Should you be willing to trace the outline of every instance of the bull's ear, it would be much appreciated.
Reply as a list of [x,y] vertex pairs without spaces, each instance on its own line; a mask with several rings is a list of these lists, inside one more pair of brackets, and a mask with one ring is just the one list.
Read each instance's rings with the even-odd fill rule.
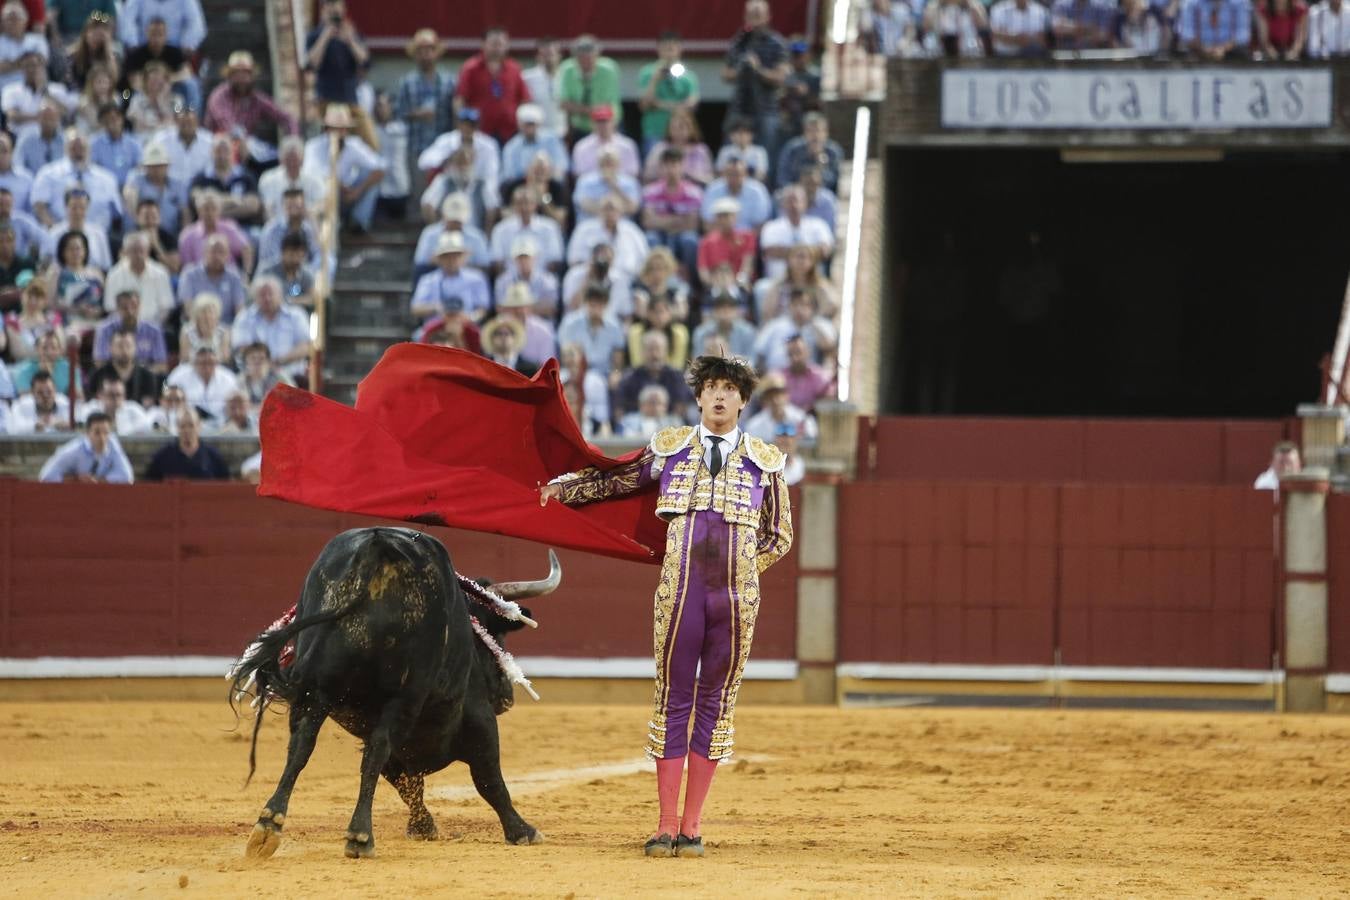
[[549,553],[550,571],[546,578],[536,581],[503,582],[492,585],[493,590],[504,599],[518,601],[548,594],[556,590],[560,584],[562,575],[560,564],[555,552],[550,548]]

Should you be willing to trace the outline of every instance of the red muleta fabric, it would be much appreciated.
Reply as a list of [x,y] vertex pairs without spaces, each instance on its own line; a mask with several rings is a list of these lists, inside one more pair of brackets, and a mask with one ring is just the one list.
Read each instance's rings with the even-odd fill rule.
[[614,460],[585,442],[564,400],[557,362],[551,359],[530,379],[482,357],[457,349],[407,343],[391,347],[360,385],[355,409],[296,388],[279,386],[268,394],[259,421],[264,460],[258,494],[324,509],[500,534],[612,557],[656,564],[665,541],[665,524],[655,516],[656,495],[653,489],[632,497],[573,509],[556,502],[540,509],[537,486],[560,474],[593,465],[607,469],[634,458],[641,450]]

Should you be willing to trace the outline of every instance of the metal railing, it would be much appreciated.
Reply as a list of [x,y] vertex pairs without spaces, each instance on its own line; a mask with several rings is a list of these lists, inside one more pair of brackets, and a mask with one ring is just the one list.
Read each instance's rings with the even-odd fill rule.
[[1331,354],[1323,359],[1323,379],[1320,401],[1327,406],[1350,405],[1350,281],[1348,281],[1340,320]]
[[320,393],[323,387],[323,369],[327,331],[327,316],[337,259],[340,222],[340,183],[338,175],[339,141],[336,134],[329,134],[329,167],[324,206],[318,227],[318,236],[320,247],[320,267],[315,276],[314,289],[314,310],[310,319],[311,352],[309,366],[309,391]]

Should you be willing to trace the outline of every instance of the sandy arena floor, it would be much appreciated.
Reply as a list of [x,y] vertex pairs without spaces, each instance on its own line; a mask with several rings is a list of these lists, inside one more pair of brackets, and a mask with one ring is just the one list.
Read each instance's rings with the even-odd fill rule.
[[404,839],[405,812],[394,791],[382,783],[375,798],[378,860],[350,861],[342,857],[342,839],[357,787],[357,743],[330,722],[293,798],[283,844],[271,861],[255,866],[241,858],[247,835],[279,772],[284,754],[284,720],[272,717],[263,728],[258,778],[243,791],[248,741],[222,703],[0,703],[0,895],[35,897],[110,896],[550,896],[554,897],[979,896],[1350,896],[1350,719],[1217,714],[746,707],[737,717],[742,759],[719,772],[703,825],[711,854],[704,860],[646,860],[637,849],[655,822],[654,782],[636,752],[647,714],[645,707],[521,704],[503,719],[504,769],[522,814],[548,836],[542,847],[506,847],[493,813],[473,792],[465,769],[459,766],[429,779],[428,801],[444,840],[426,845]]

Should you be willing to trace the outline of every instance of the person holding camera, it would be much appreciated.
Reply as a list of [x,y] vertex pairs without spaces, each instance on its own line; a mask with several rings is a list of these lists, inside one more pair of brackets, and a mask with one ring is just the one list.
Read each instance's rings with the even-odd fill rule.
[[347,15],[344,0],[324,0],[319,23],[307,36],[306,68],[315,74],[314,89],[321,106],[321,116],[330,104],[346,105],[352,113],[355,131],[370,148],[379,150],[379,141],[371,121],[358,104],[357,89],[362,69],[369,63],[370,53]]
[[745,6],[744,29],[733,38],[726,57],[722,74],[723,80],[732,85],[732,95],[727,108],[727,124],[742,116],[754,122],[756,144],[765,148],[771,160],[776,160],[779,147],[780,114],[779,107],[780,90],[789,73],[788,50],[783,37],[769,26],[770,12],[767,0],[748,0]]
[[672,113],[680,109],[693,114],[700,101],[698,76],[681,62],[682,40],[679,32],[667,31],[660,35],[657,46],[658,59],[641,68],[638,78],[639,96],[638,103],[641,110],[641,147],[644,158],[649,155],[653,146],[665,138]]

